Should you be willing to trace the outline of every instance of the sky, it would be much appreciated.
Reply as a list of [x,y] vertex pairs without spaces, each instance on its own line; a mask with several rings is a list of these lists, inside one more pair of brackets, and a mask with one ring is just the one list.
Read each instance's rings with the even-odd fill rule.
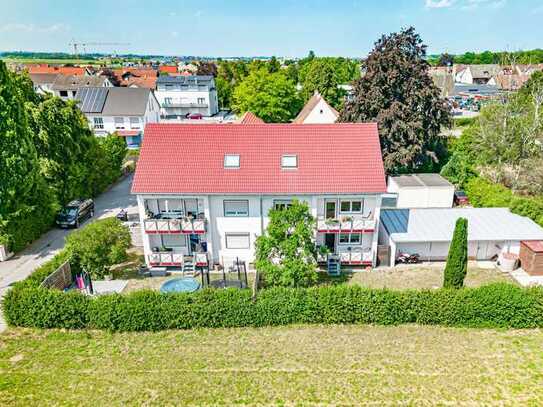
[[374,43],[381,35],[399,30],[403,27],[414,26],[427,45],[429,53],[462,53],[466,51],[510,51],[543,47],[543,0],[317,0],[202,0],[196,1],[156,0],[117,2],[97,0],[83,2],[68,0],[0,0],[0,50],[51,51],[70,52],[70,42],[117,42],[125,45],[87,47],[88,52],[213,56],[268,56],[303,57],[312,49],[319,56],[364,57],[372,48]]

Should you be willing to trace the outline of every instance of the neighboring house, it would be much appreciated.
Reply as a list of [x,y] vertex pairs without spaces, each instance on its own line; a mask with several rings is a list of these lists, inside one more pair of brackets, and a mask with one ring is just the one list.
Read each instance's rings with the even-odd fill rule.
[[530,78],[532,74],[498,74],[491,79],[487,84],[497,86],[500,90],[509,91],[516,91],[520,89]]
[[293,123],[298,124],[326,124],[335,123],[339,115],[337,111],[327,103],[325,99],[321,96],[319,92],[315,91],[314,95],[310,98],[294,120]]
[[182,119],[191,114],[200,114],[205,117],[213,116],[219,112],[217,91],[213,76],[158,76],[156,83],[156,95],[161,107],[162,117],[166,119]]
[[51,90],[54,95],[59,97],[64,100],[70,100],[75,98],[77,92],[80,88],[93,87],[113,87],[112,83],[105,76],[90,76],[58,75],[51,86]]
[[468,255],[470,259],[481,260],[492,260],[501,256],[506,253],[519,254],[522,241],[543,240],[543,228],[528,218],[511,213],[508,208],[449,208],[427,209],[420,208],[416,209],[381,209],[379,236],[379,244],[388,246],[390,251],[390,266],[394,266],[396,257],[400,253],[419,254],[422,261],[441,261],[446,260],[457,219],[461,217],[468,219]]
[[265,122],[264,121],[251,112],[245,112],[236,122],[236,123],[243,124],[262,124]]
[[454,87],[453,96],[462,98],[483,99],[488,99],[496,97],[500,94],[500,89],[495,85],[477,85],[461,84],[457,83]]
[[[182,269],[185,255],[194,256],[197,265],[229,264],[235,257],[249,263],[254,262],[256,238],[263,234],[268,224],[268,213],[271,208],[284,208],[296,199],[307,203],[316,221],[315,236],[317,245],[326,247],[340,258],[342,263],[352,265],[376,265],[377,235],[381,198],[386,188],[377,124],[351,124],[300,125],[290,124],[208,124],[148,124],[131,192],[137,196],[142,229],[145,259],[148,265]],[[334,160],[329,160],[331,148],[334,152]]]
[[169,74],[174,74],[178,73],[178,69],[177,66],[173,65],[163,65],[159,66],[159,71],[160,73]]
[[34,73],[29,75],[30,79],[32,80],[33,84],[34,91],[40,94],[53,93],[51,88],[56,79],[59,74],[53,73]]
[[451,208],[453,204],[455,186],[440,175],[435,173],[427,174],[420,174],[412,174],[396,176],[389,176],[387,191],[392,194],[397,194],[396,203],[395,207],[400,208]]
[[117,69],[113,70],[116,77],[121,86],[128,87],[139,87],[151,89],[155,90],[156,86],[156,80],[158,76],[158,71],[152,68],[125,68],[121,69]]
[[79,107],[87,118],[95,134],[101,136],[116,132],[120,136],[125,137],[128,148],[139,148],[144,134],[144,128],[147,123],[157,123],[159,119],[160,108],[153,91],[145,88],[132,88],[116,87],[110,88],[99,87],[95,88],[80,88],[75,98],[79,101]]
[[460,83],[469,84],[475,84],[482,85],[487,84],[493,77],[502,72],[502,68],[497,64],[487,64],[485,65],[469,65],[463,70],[462,70],[456,74],[456,82]]
[[53,66],[46,64],[28,64],[26,66],[29,74],[55,74],[68,75],[79,76],[90,75],[92,74],[89,69],[85,67],[65,66]]

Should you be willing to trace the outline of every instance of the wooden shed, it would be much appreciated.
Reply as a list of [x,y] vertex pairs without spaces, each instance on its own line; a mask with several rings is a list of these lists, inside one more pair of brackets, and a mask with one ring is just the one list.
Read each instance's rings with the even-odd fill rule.
[[522,241],[521,243],[519,257],[521,263],[521,267],[530,275],[535,276],[543,276],[543,241]]

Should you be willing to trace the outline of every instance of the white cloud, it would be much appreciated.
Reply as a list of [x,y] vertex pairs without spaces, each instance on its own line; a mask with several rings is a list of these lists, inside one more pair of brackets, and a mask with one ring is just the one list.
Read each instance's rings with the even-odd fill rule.
[[426,0],[426,8],[446,8],[450,7],[454,4],[454,0]]
[[48,26],[37,26],[33,24],[15,23],[9,23],[0,27],[0,32],[10,32],[47,33],[61,32],[70,30],[70,26],[62,23],[53,24]]

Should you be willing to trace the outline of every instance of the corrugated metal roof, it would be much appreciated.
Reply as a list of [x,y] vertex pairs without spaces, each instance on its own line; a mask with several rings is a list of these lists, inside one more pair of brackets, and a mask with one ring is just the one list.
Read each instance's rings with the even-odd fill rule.
[[381,210],[381,221],[386,230],[389,235],[393,233],[406,233],[408,229],[409,215],[409,209],[396,209],[392,210]]
[[439,174],[433,174],[421,173],[419,174],[409,174],[391,177],[390,178],[394,180],[398,186],[403,187],[453,187],[453,185]]
[[[451,240],[457,218],[462,217],[468,219],[468,241],[502,241],[543,240],[543,228],[528,218],[511,213],[508,208],[423,208],[419,209],[409,209],[407,228],[406,232],[391,232],[390,236],[394,242],[446,242]],[[401,210],[388,209],[381,212],[381,218],[387,228],[387,222],[384,217],[384,213],[389,213],[385,216],[390,218],[394,216],[390,212],[396,212]]]

